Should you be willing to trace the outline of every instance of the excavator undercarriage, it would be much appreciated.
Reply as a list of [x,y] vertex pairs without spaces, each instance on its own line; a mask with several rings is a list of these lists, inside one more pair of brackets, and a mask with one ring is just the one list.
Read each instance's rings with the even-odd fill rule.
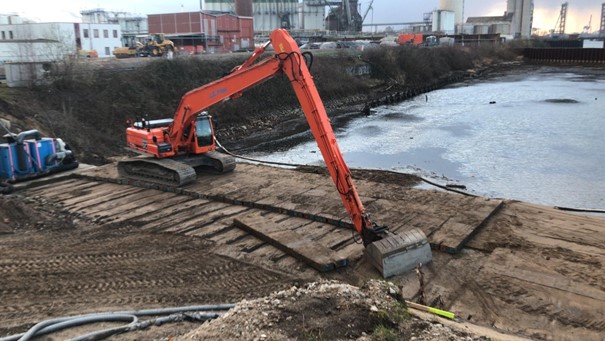
[[151,157],[134,158],[134,159],[120,161],[118,164],[118,172],[121,177],[172,186],[182,186],[190,183],[196,180],[196,168],[201,167],[209,168],[221,173],[227,173],[233,171],[236,166],[235,160],[232,156],[222,153],[214,151],[198,155],[179,157],[168,159],[158,159]]

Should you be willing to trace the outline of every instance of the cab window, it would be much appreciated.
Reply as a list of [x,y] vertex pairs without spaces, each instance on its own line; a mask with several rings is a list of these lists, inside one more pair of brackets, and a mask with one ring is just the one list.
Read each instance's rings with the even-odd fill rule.
[[213,140],[212,131],[208,117],[204,117],[196,119],[196,132],[197,144],[199,147],[208,146],[213,144]]

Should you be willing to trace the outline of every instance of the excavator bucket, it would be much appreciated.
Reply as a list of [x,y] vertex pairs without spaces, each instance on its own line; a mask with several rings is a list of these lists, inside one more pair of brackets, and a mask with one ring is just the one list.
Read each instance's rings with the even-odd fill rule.
[[412,270],[420,263],[425,264],[432,260],[432,252],[426,236],[420,229],[413,229],[400,234],[395,234],[389,233],[383,238],[373,242],[366,247],[365,252],[366,256],[372,264],[375,267],[380,271],[384,278],[402,274]]

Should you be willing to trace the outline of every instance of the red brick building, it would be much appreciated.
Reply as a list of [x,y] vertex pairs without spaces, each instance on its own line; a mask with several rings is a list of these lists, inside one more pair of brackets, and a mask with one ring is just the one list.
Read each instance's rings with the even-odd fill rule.
[[250,17],[245,17],[237,16],[233,14],[201,11],[190,12],[148,15],[148,30],[150,34],[163,33],[170,39],[174,41],[177,47],[188,50],[192,48],[196,51],[200,51],[200,45],[205,50],[209,52],[222,52],[235,51],[243,49],[254,49],[253,28],[253,19]]

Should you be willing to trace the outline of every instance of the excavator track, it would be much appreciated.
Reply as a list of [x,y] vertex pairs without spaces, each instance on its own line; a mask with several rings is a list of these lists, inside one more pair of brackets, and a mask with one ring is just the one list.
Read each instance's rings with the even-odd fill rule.
[[229,155],[219,152],[208,152],[201,155],[200,156],[211,160],[212,164],[212,167],[216,170],[221,173],[225,173],[230,172],[234,170],[236,166],[235,158]]
[[121,177],[164,185],[173,186],[183,186],[196,180],[196,174],[195,167],[208,166],[220,173],[227,173],[233,171],[236,166],[235,158],[229,155],[218,152],[208,152],[203,154],[185,157],[177,159],[164,159],[146,158],[127,160],[118,162],[118,172]]
[[196,180],[196,173],[193,167],[184,163],[168,159],[143,158],[139,159],[126,160],[118,162],[118,172],[121,177],[155,183],[163,185],[174,186],[183,186]]

